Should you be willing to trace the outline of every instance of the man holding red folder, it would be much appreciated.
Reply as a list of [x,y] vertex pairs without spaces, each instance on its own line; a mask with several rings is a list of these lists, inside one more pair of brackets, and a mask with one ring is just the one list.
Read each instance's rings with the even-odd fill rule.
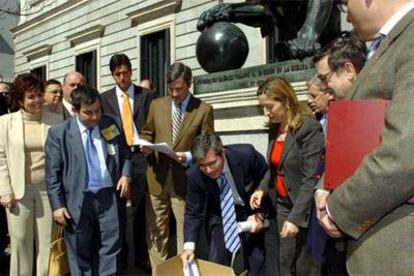
[[[310,84],[316,84],[321,92],[317,93],[309,89],[309,97],[308,104],[314,112],[318,112],[317,116],[324,130],[325,138],[328,124],[328,108],[329,102],[335,99],[341,99],[345,98],[352,85],[365,63],[367,54],[367,49],[365,43],[360,40],[354,35],[344,32],[340,36],[329,43],[319,52],[314,56],[314,60],[317,70],[316,78],[313,78]],[[345,255],[346,239],[337,239],[329,238],[319,224],[315,214],[313,214],[310,222],[307,246],[308,252],[315,258],[321,262],[321,273],[328,275],[347,275],[345,264]],[[327,215],[324,211],[326,207],[326,197],[331,192],[323,189],[318,189],[315,195],[316,203],[315,208],[319,210],[318,215]],[[321,175],[326,171],[324,158],[320,163],[317,174]],[[325,199],[320,203],[319,198]],[[323,187],[323,183],[317,185]],[[335,164],[341,166],[341,164]]]
[[409,200],[414,194],[414,146],[414,129],[411,124],[414,117],[414,46],[414,0],[347,0],[340,4],[348,14],[348,19],[353,25],[358,36],[365,41],[373,41],[369,55],[370,59],[362,70],[348,94],[348,99],[381,99],[390,100],[385,116],[385,127],[382,133],[382,142],[372,153],[367,155],[355,173],[346,180],[330,195],[325,210],[327,215],[320,218],[320,223],[331,236],[338,236],[342,232],[350,236],[347,252],[347,268],[350,275],[411,275],[414,271],[414,206]]

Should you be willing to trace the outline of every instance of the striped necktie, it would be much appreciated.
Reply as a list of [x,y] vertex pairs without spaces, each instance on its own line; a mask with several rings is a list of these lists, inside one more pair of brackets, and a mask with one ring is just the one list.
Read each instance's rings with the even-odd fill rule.
[[180,128],[182,120],[182,107],[181,103],[174,103],[175,107],[175,111],[173,115],[172,122],[172,142],[174,143],[178,135]]
[[367,59],[370,59],[374,54],[379,47],[385,37],[386,36],[382,34],[378,34],[380,35],[374,39],[371,44],[370,48],[368,52]]
[[224,174],[222,174],[217,181],[220,189],[220,200],[222,219],[224,237],[225,247],[232,253],[236,252],[240,248],[241,242],[238,233],[236,215],[234,202],[230,184]]

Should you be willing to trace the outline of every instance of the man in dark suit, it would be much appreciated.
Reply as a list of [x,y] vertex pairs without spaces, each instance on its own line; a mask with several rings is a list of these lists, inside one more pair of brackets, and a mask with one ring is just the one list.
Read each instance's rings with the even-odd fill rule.
[[341,236],[341,231],[349,236],[347,252],[347,267],[350,275],[412,275],[414,270],[413,258],[414,254],[414,177],[413,148],[414,130],[412,123],[414,116],[413,72],[414,68],[414,2],[410,0],[370,0],[347,0],[343,4],[358,37],[364,41],[372,41],[367,62],[359,74],[347,96],[348,99],[390,99],[385,116],[385,126],[381,136],[381,142],[376,149],[365,157],[354,174],[348,178],[331,194],[319,199],[319,219],[326,232],[334,237]]
[[[367,49],[365,43],[355,36],[348,33],[343,32],[341,36],[330,42],[314,56],[314,60],[317,70],[317,76],[311,80],[308,104],[316,114],[323,128],[325,136],[328,123],[328,108],[329,102],[335,99],[344,99],[365,63],[367,55]],[[314,256],[320,259],[323,255],[322,270],[322,274],[333,275],[346,275],[345,259],[346,259],[345,253],[346,239],[337,239],[329,238],[318,222],[314,212],[312,215],[308,237],[308,248]],[[322,186],[315,192],[316,206],[318,206],[318,195],[331,192],[323,189],[323,176],[318,186]],[[318,166],[318,175],[322,175],[325,167],[325,163],[323,159]]]
[[[187,189],[186,207],[184,221],[184,250],[181,256],[184,264],[193,260],[195,247],[204,219],[208,228],[209,252],[209,260],[225,265],[232,266],[237,274],[248,268],[250,275],[259,275],[264,263],[263,238],[263,214],[253,211],[249,205],[249,197],[259,185],[268,168],[264,157],[250,145],[242,144],[231,145],[224,147],[219,137],[213,134],[202,134],[195,139],[192,149],[192,154],[196,163],[187,171]],[[250,229],[244,233],[240,233],[238,222],[247,221],[250,225]],[[241,256],[241,264],[236,261]]]
[[57,111],[63,114],[65,120],[72,117],[75,114],[73,110],[73,106],[71,102],[71,97],[72,91],[78,87],[86,84],[86,80],[82,74],[76,71],[71,71],[64,76],[62,86],[63,98],[60,104],[57,105]]
[[[135,85],[131,82],[132,70],[130,60],[125,54],[114,54],[110,60],[109,65],[112,76],[116,83],[115,87],[105,92],[101,95],[103,111],[108,114],[119,117],[122,123],[122,129],[127,142],[131,149],[133,171],[132,178],[132,190],[131,199],[133,222],[133,229],[135,264],[147,272],[151,271],[146,240],[145,205],[144,195],[147,188],[146,176],[147,162],[145,157],[136,145],[139,138],[139,134],[146,120],[152,98],[152,91],[143,88]],[[123,260],[127,261],[128,250],[126,244],[126,240],[123,243]],[[123,231],[126,231],[125,226]]]
[[153,143],[166,143],[176,152],[170,156],[157,152],[153,152],[150,148],[142,147],[143,152],[148,156],[148,164],[147,177],[148,183],[147,206],[147,224],[149,228],[147,239],[150,250],[150,258],[153,266],[162,262],[166,259],[168,254],[169,220],[172,209],[176,220],[177,238],[177,252],[181,252],[183,243],[183,230],[186,188],[186,166],[191,163],[191,156],[190,149],[196,136],[202,133],[214,133],[213,109],[211,105],[204,102],[193,96],[189,91],[192,79],[191,69],[182,63],[178,62],[172,65],[167,74],[168,96],[153,100],[150,109],[147,121],[141,132],[141,138]]
[[99,275],[116,275],[118,271],[118,257],[121,245],[121,237],[119,214],[119,198],[128,197],[131,172],[131,166],[129,158],[129,150],[115,120],[111,117],[103,115],[98,91],[90,87],[82,86],[74,90],[71,96],[76,116],[51,128],[46,143],[46,172],[47,190],[55,221],[65,226],[64,234],[70,268],[72,275],[92,275],[95,235],[99,236],[98,252],[99,256]]

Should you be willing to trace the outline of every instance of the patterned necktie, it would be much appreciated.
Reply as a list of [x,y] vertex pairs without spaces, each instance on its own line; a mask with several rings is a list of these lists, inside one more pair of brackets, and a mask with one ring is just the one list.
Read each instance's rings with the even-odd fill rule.
[[240,239],[238,233],[236,215],[234,202],[230,184],[224,174],[222,174],[217,181],[220,189],[220,200],[222,219],[224,238],[225,246],[230,252],[234,253],[239,249],[241,244]]
[[128,94],[126,93],[122,93],[123,99],[124,99],[123,103],[122,118],[122,123],[126,141],[129,146],[133,145],[133,124],[132,117],[133,117]]
[[182,109],[181,103],[178,104],[174,103],[175,107],[175,111],[173,115],[172,122],[172,142],[174,143],[178,135],[180,127],[182,120],[182,112],[181,107]]
[[87,168],[88,174],[88,190],[95,193],[100,189],[103,183],[101,175],[101,170],[99,165],[100,163],[97,150],[93,142],[93,139],[92,134],[93,128],[89,128],[87,132],[86,151]]
[[382,34],[378,34],[380,35],[374,39],[371,44],[367,57],[367,59],[370,59],[374,54],[379,47],[385,37],[386,36]]

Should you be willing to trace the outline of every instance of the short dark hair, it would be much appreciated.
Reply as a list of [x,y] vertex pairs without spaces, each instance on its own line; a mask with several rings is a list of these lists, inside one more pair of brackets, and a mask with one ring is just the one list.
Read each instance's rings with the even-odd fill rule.
[[174,62],[176,63],[172,64],[167,73],[166,78],[167,84],[169,84],[175,81],[180,78],[181,78],[185,81],[188,86],[191,84],[192,76],[192,72],[190,68],[184,64],[180,62]]
[[97,101],[95,100],[99,100],[100,103],[101,101],[100,96],[98,91],[95,89],[91,87],[87,86],[80,86],[73,90],[73,91],[71,95],[72,105],[79,111],[82,105],[91,105]]
[[42,81],[36,75],[29,73],[24,73],[19,75],[15,78],[13,83],[11,87],[10,94],[11,105],[14,107],[21,107],[22,102],[23,103],[26,92],[32,91],[36,91],[43,94],[44,92],[44,87]]
[[328,64],[331,70],[336,72],[343,67],[346,62],[351,62],[355,68],[355,69],[358,74],[363,67],[367,59],[367,53],[368,51],[365,43],[359,39],[356,35],[348,32],[342,32],[340,36],[330,42],[318,52],[314,56],[313,61],[316,63],[326,56],[328,56]]
[[223,144],[219,136],[215,134],[210,134],[204,133],[199,135],[198,135],[195,139],[192,146],[191,151],[193,157],[196,162],[204,157],[210,149],[214,150],[217,153],[221,153],[223,150]]
[[119,66],[123,65],[127,66],[130,71],[132,71],[132,68],[131,63],[127,55],[123,54],[116,54],[112,56],[110,60],[109,65],[111,73],[112,74],[114,73],[115,69]]
[[61,85],[61,84],[58,80],[54,79],[50,79],[46,81],[44,87],[45,85],[45,89],[48,85]]

